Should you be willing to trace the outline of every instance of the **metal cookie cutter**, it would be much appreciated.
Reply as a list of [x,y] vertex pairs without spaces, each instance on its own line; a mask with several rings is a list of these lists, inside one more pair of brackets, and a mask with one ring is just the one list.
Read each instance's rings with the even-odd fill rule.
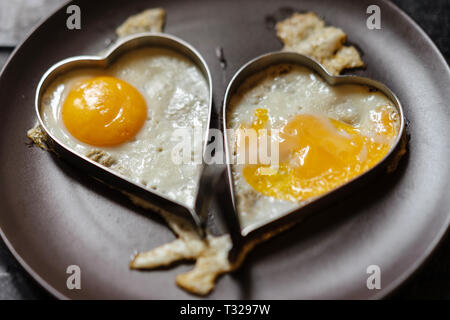
[[[337,199],[355,190],[386,167],[397,153],[402,137],[405,133],[405,121],[402,106],[395,94],[385,85],[377,81],[363,77],[350,75],[334,76],[327,72],[323,66],[314,60],[304,55],[292,52],[275,52],[262,55],[252,60],[239,69],[232,79],[227,88],[224,99],[223,114],[224,143],[227,160],[227,169],[222,176],[224,182],[220,186],[218,200],[222,212],[222,216],[226,223],[233,242],[233,248],[230,253],[230,260],[234,260],[241,247],[250,240],[259,238],[265,233],[282,228],[287,225],[297,222],[312,213],[328,205]],[[247,78],[256,73],[266,69],[270,66],[279,64],[293,64],[309,68],[322,77],[329,85],[354,84],[367,86],[383,93],[390,99],[396,108],[400,117],[400,128],[391,149],[385,157],[374,167],[333,190],[301,205],[279,217],[268,219],[262,223],[254,224],[242,228],[236,206],[236,202],[231,171],[231,157],[228,138],[226,133],[227,125],[227,111],[232,97]]]
[[209,86],[209,105],[207,125],[204,140],[206,146],[212,107],[212,82],[209,68],[199,52],[186,42],[176,37],[166,34],[145,32],[125,37],[108,50],[104,56],[76,56],[60,61],[48,69],[41,79],[36,90],[35,103],[35,108],[39,122],[50,139],[49,143],[56,153],[71,163],[79,167],[113,188],[124,191],[147,201],[165,210],[185,217],[198,227],[200,234],[204,235],[204,229],[203,225],[207,215],[205,201],[209,201],[210,197],[203,196],[199,199],[199,195],[205,193],[197,191],[196,201],[193,208],[188,207],[184,204],[169,198],[160,192],[151,190],[104,166],[80,154],[75,153],[53,136],[43,120],[41,110],[42,98],[47,88],[58,76],[71,70],[85,68],[94,68],[103,69],[113,63],[117,58],[125,53],[139,48],[148,47],[164,48],[175,51],[191,60],[202,72]]

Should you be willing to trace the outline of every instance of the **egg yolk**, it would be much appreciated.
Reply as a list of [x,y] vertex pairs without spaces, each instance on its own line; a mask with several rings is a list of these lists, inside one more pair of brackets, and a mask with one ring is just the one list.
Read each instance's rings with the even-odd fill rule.
[[73,86],[68,94],[62,107],[62,115],[63,121],[67,129],[74,137],[83,142],[95,146],[116,146],[133,138],[139,131],[145,122],[147,115],[147,109],[145,100],[138,90],[126,82],[117,78],[106,76],[101,76],[78,82]]
[[[291,119],[279,132],[279,164],[277,168],[269,165],[255,164],[246,164],[243,169],[243,175],[246,181],[257,191],[267,196],[283,200],[295,201],[302,201],[328,192],[370,169],[383,159],[390,149],[392,139],[396,133],[395,127],[396,115],[389,107],[383,106],[370,113],[370,127],[374,134],[370,136],[362,135],[359,129],[343,122],[317,115],[309,114],[298,115]],[[267,110],[258,108],[255,112],[255,119],[250,127],[257,130],[263,128],[268,122]]]

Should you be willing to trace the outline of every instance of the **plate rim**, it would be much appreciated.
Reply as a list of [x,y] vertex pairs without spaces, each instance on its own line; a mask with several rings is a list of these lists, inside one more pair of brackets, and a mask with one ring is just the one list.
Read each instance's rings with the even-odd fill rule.
[[[35,281],[39,285],[54,297],[60,300],[72,300],[68,297],[60,292],[38,274],[21,256],[16,250],[12,244],[6,236],[1,225],[0,226],[0,236],[3,241],[8,249],[16,260]],[[16,54],[20,51],[23,46],[34,33],[39,29],[54,15],[68,5],[74,1],[72,0],[66,0],[59,6],[54,9],[48,14],[41,19],[26,35],[17,45],[8,57],[2,68],[0,70],[0,80],[1,80],[5,71],[9,64],[14,58]]]
[[[447,214],[446,223],[442,225],[438,233],[437,232],[434,240],[429,243],[428,247],[421,256],[395,279],[388,284],[388,286],[381,290],[371,297],[372,300],[377,300],[386,297],[390,295],[414,275],[424,264],[431,255],[432,255],[442,242],[446,233],[450,228],[450,210]],[[418,23],[399,7],[394,3],[388,0],[382,0],[383,2],[401,15],[418,31],[438,55],[442,62],[447,66],[446,71],[450,76],[450,66],[440,50],[434,42]]]

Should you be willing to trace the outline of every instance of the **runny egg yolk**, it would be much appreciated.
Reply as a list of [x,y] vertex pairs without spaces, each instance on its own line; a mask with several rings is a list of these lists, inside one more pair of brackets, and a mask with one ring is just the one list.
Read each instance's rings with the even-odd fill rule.
[[136,88],[124,81],[113,77],[105,76],[101,76],[78,82],[73,86],[68,94],[62,107],[62,119],[67,129],[74,137],[83,142],[95,146],[115,146],[125,142],[133,138],[139,131],[145,122],[147,115],[147,108],[145,100]]
[[[346,123],[322,116],[307,114],[298,115],[293,118],[279,131],[279,164],[277,168],[269,165],[255,164],[246,164],[243,169],[243,175],[246,181],[257,191],[267,196],[296,202],[305,200],[328,192],[370,169],[383,159],[390,149],[391,141],[396,133],[395,127],[396,115],[385,105],[370,113],[370,127],[374,134],[370,136],[362,135],[359,129]],[[267,110],[258,108],[255,112],[255,119],[250,127],[257,130],[262,129],[268,122]]]

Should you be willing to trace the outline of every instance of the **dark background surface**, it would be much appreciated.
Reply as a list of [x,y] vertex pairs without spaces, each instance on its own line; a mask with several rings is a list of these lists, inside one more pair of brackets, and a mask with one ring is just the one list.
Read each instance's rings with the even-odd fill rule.
[[[389,297],[393,299],[450,299],[450,237],[448,231],[446,236],[440,245],[418,272]],[[15,43],[26,35],[23,33],[30,29],[38,20],[42,14],[48,13],[60,4],[64,0],[39,0],[46,5],[38,10],[34,8],[30,10],[20,6],[26,5],[28,1],[18,1],[0,0],[0,68],[12,51]],[[437,45],[448,61],[450,57],[450,0],[392,0],[419,24]],[[36,283],[24,270],[13,257],[1,240],[0,242],[0,299],[48,299],[52,297]],[[19,14],[21,19],[19,24],[10,19],[9,23],[2,24],[1,16],[5,17],[6,10],[10,10],[14,14]]]

